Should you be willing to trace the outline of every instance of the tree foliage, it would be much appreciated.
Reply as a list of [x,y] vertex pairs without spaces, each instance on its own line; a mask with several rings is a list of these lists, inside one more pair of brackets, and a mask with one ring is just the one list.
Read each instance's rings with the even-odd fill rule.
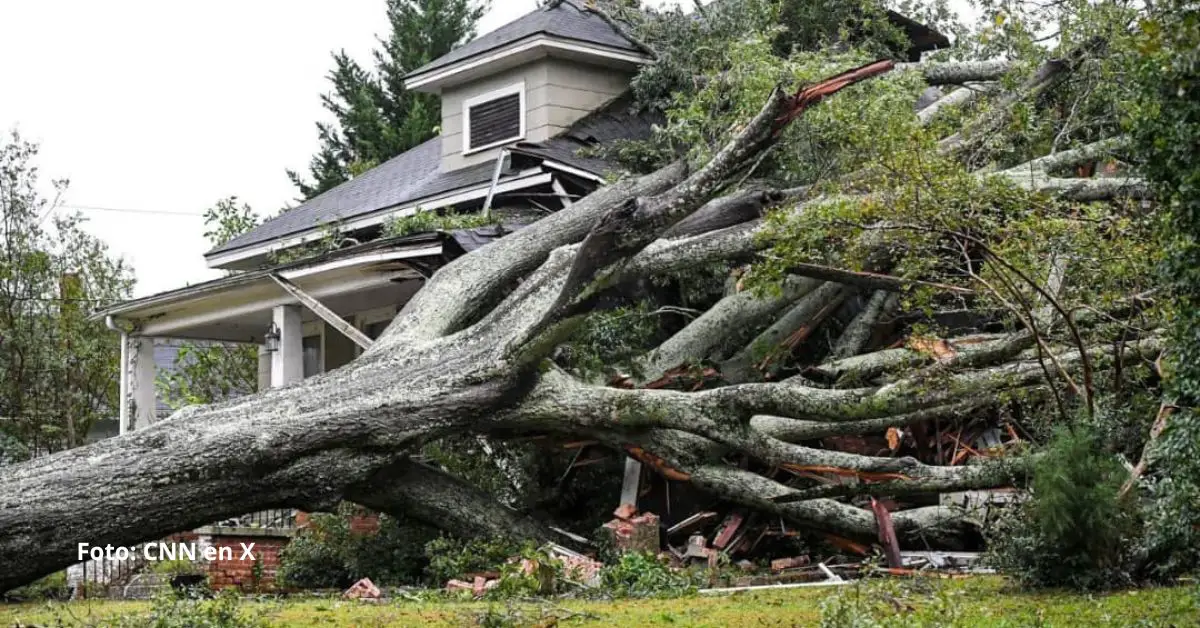
[[332,92],[321,96],[322,105],[333,118],[333,122],[317,122],[320,149],[310,162],[309,179],[291,170],[287,174],[304,199],[311,198],[433,137],[442,119],[437,96],[408,90],[404,86],[404,75],[449,52],[473,35],[476,24],[489,4],[472,0],[388,0],[386,10],[390,32],[373,54],[374,70],[366,69],[343,50],[333,54],[334,68],[329,75]]
[[[0,304],[0,463],[26,459],[82,444],[91,426],[98,420],[114,417],[118,413],[117,388],[119,345],[102,321],[88,320],[92,310],[128,298],[134,282],[130,268],[122,260],[111,255],[104,243],[85,232],[81,215],[63,213],[56,202],[40,196],[39,175],[35,162],[39,147],[13,132],[0,147]],[[61,194],[68,187],[66,181],[54,181],[54,189]]]
[[1168,402],[1176,407],[1153,453],[1162,475],[1154,490],[1159,498],[1153,529],[1154,550],[1167,571],[1200,565],[1200,240],[1200,167],[1197,163],[1197,149],[1200,145],[1200,10],[1195,3],[1173,0],[1161,3],[1137,25],[1135,79],[1140,95],[1132,109],[1130,125],[1142,156],[1142,170],[1156,185],[1164,210],[1161,222],[1163,249],[1161,260],[1162,300],[1167,301],[1174,345],[1166,360]]

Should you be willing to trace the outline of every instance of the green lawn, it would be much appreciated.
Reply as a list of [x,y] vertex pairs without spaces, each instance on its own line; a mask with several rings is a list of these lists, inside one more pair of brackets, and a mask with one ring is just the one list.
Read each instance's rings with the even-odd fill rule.
[[[1200,626],[1200,588],[1196,584],[1095,595],[1067,593],[1025,593],[1009,590],[999,578],[975,578],[966,580],[877,581],[860,586],[779,590],[718,596],[694,596],[670,600],[568,601],[525,603],[392,600],[378,604],[316,599],[247,602],[244,607],[263,614],[275,626],[452,626],[475,625],[490,611],[515,625],[553,625],[552,615],[563,625],[644,626],[808,626],[820,623],[822,602],[834,599],[850,614],[869,613],[882,620],[920,626]],[[55,625],[60,618],[64,625],[109,625],[116,616],[149,613],[149,603],[83,601],[64,605],[33,604],[0,606],[0,625]]]

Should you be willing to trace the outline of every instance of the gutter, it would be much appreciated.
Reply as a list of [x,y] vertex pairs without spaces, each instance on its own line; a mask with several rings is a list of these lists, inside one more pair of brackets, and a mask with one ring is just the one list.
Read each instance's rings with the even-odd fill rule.
[[106,315],[105,324],[108,329],[119,333],[120,343],[119,384],[119,435],[125,435],[129,423],[129,405],[127,401],[129,397],[130,379],[128,355],[129,347],[127,331],[116,325],[113,315]]

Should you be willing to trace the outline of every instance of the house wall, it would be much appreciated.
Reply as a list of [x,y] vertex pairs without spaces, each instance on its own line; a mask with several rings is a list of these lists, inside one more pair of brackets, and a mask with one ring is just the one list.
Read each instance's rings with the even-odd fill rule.
[[631,74],[626,71],[590,65],[575,61],[548,57],[471,82],[446,89],[442,95],[442,170],[448,171],[495,160],[500,147],[463,156],[464,101],[503,88],[523,81],[525,85],[526,142],[540,142],[559,134],[576,121],[620,95],[628,89]]

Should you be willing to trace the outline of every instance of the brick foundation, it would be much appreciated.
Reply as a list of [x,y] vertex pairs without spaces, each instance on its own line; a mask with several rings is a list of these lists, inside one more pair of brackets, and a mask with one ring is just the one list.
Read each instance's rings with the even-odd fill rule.
[[[209,563],[207,573],[210,586],[214,589],[236,588],[249,592],[267,592],[275,590],[281,552],[291,539],[290,533],[274,537],[266,530],[247,530],[239,528],[212,528],[203,528],[197,532],[174,535],[175,540],[187,542],[197,542],[200,547],[210,546],[216,549],[218,558]],[[380,525],[379,514],[364,510],[348,516],[349,528],[352,534],[371,535],[378,533]],[[297,511],[295,523],[300,531],[310,523],[310,514]],[[241,559],[243,544],[255,543],[252,551],[254,558]],[[221,548],[227,548],[227,555],[220,558]],[[256,579],[255,562],[261,562]]]
[[[280,562],[280,552],[291,539],[287,537],[212,535],[210,545],[216,549],[218,558],[209,563],[208,573],[209,583],[214,589],[237,588],[251,592],[258,591],[263,592],[273,590]],[[253,558],[242,559],[243,545],[253,543]],[[222,548],[228,548],[228,555],[222,556]],[[261,565],[256,578],[256,563]]]

